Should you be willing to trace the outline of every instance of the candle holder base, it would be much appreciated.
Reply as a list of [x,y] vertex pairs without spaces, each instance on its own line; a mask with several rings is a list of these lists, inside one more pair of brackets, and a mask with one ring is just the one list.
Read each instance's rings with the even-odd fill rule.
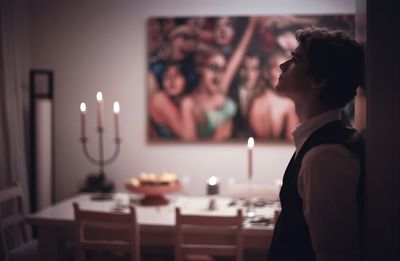
[[216,200],[215,198],[211,198],[208,205],[208,209],[209,211],[213,211],[217,210]]
[[252,218],[256,215],[255,210],[255,206],[253,201],[250,197],[245,204],[246,208],[245,216],[248,218]]
[[111,193],[114,191],[114,187],[115,187],[114,183],[106,178],[105,174],[94,173],[90,173],[87,177],[84,185],[80,188],[80,192],[84,192],[105,193]]

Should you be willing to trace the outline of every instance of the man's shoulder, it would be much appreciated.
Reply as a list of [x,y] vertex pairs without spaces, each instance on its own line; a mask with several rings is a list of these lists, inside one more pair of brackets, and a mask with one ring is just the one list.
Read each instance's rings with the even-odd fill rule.
[[334,171],[337,172],[341,172],[342,170],[358,168],[359,162],[358,158],[350,151],[344,146],[340,144],[323,144],[314,147],[307,152],[304,157],[302,161],[302,169],[308,172],[330,172]]
[[303,159],[303,164],[305,160],[306,161],[312,161],[321,160],[323,161],[332,159],[355,158],[356,158],[344,145],[340,144],[322,144],[314,147],[309,150],[305,155]]

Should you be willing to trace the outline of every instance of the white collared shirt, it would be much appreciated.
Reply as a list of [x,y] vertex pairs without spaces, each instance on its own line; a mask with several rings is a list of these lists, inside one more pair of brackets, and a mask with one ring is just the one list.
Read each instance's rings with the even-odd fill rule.
[[[312,245],[318,261],[325,261],[338,260],[342,261],[353,260],[357,260],[359,247],[359,239],[357,215],[357,202],[356,197],[358,181],[360,169],[358,159],[348,150],[343,145],[333,144],[324,144],[315,147],[308,151],[303,159],[301,168],[299,173],[297,186],[299,194],[303,201],[303,208],[305,219],[308,224]],[[297,153],[310,135],[315,131],[330,122],[340,119],[340,110],[333,110],[318,115],[297,127],[293,133],[296,149]]]

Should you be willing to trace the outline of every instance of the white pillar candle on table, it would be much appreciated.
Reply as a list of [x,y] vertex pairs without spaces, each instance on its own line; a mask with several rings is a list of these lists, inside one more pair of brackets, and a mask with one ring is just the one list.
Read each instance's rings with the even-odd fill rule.
[[97,102],[97,118],[98,128],[103,128],[104,124],[103,125],[104,109],[103,97],[102,92],[97,92],[96,96]]
[[117,101],[113,103],[114,119],[114,124],[115,138],[119,138],[119,120],[120,106],[118,101]]
[[252,137],[251,136],[248,140],[248,172],[248,178],[249,180],[252,179],[253,175],[252,162],[252,152],[254,145],[254,138]]

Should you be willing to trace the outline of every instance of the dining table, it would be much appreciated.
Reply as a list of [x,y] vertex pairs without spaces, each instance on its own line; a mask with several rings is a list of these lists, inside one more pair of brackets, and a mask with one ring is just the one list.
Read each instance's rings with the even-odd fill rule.
[[223,196],[193,196],[178,194],[165,196],[169,202],[165,204],[152,206],[142,205],[140,195],[129,193],[115,193],[100,200],[90,193],[79,193],[27,216],[27,222],[34,227],[37,234],[39,253],[41,260],[65,260],[67,243],[74,241],[74,219],[73,202],[79,203],[79,208],[103,212],[126,211],[131,203],[136,209],[137,220],[140,230],[140,244],[143,249],[147,247],[169,249],[173,254],[174,244],[175,222],[175,208],[179,207],[183,213],[203,215],[236,215],[238,207],[243,209],[244,218],[243,225],[243,240],[245,256],[251,256],[251,260],[265,260],[272,237],[274,226],[273,222],[277,207],[276,202],[264,202],[265,204],[255,201],[251,208],[239,199]]

